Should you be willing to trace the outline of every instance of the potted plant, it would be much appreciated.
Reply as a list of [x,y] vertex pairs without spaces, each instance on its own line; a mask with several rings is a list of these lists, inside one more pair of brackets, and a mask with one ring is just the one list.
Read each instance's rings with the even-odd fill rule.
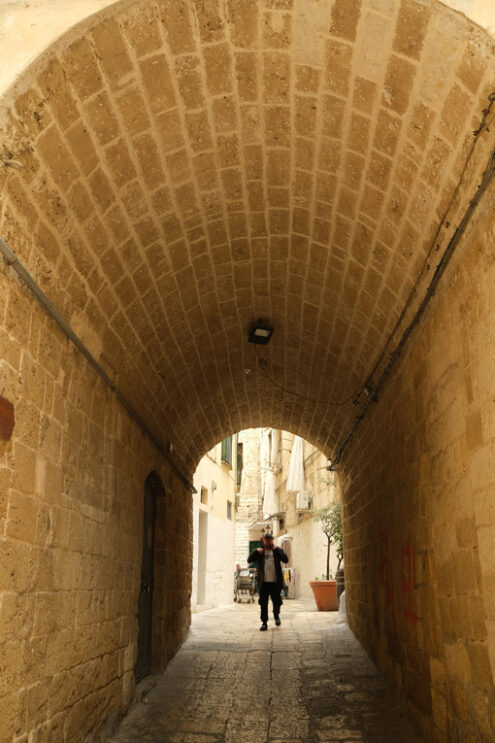
[[337,581],[332,579],[330,568],[330,549],[333,541],[337,546],[338,572],[343,558],[342,547],[342,524],[341,507],[340,503],[332,502],[315,512],[315,520],[321,524],[321,528],[327,539],[327,547],[326,574],[321,579],[315,578],[315,580],[310,582],[318,609],[320,611],[337,611],[339,605],[337,595]]

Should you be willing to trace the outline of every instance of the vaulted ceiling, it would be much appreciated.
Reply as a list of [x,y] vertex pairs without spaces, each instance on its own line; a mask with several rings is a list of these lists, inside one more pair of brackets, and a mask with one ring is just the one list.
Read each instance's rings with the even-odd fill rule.
[[[444,247],[483,170],[487,151],[484,133],[473,137],[494,84],[493,40],[486,32],[439,2],[426,0],[124,0],[75,26],[26,69],[2,99],[2,159],[23,167],[0,169],[2,195],[1,234],[102,366],[159,435],[173,443],[188,468],[221,437],[244,427],[267,424],[298,432],[330,455],[360,408],[354,401],[387,351],[417,286],[434,266],[436,251]],[[259,317],[275,327],[272,342],[257,353],[247,342],[248,328]]]

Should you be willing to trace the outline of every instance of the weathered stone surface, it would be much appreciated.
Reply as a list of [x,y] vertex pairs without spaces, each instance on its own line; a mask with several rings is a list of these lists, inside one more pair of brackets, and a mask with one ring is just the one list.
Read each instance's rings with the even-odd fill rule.
[[[493,44],[488,34],[435,0],[363,0],[359,2],[140,0],[110,7],[71,30],[30,65],[2,99],[1,234],[142,417],[166,442],[189,474],[203,453],[232,431],[267,423],[302,435],[332,457],[366,402],[372,370],[382,371],[400,335],[396,322],[409,320],[427,282],[474,192],[493,145],[489,130],[472,139],[493,86]],[[188,626],[190,503],[177,479],[115,400],[2,264],[0,279],[0,392],[15,404],[17,422],[11,441],[0,441],[0,613],[12,618],[11,593],[30,598],[18,609],[30,634],[22,641],[22,662],[0,704],[8,738],[26,736],[80,736],[120,711],[132,698],[140,556],[141,493],[146,474],[156,469],[166,484],[161,516],[154,639],[158,666],[172,656]],[[492,216],[489,208],[483,226],[461,241],[462,266],[439,288],[408,358],[347,453],[343,481],[346,504],[346,563],[352,624],[393,682],[410,698],[412,711],[430,736],[493,734],[487,660],[495,668],[493,585],[493,439]],[[66,720],[41,721],[44,708],[33,691],[33,720],[28,715],[28,690],[73,667],[87,667],[102,654],[112,657],[100,686],[82,699],[68,697]],[[247,326],[261,316],[275,325],[273,343],[257,357],[246,341]],[[454,676],[446,648],[466,642],[469,668],[462,653],[462,682]],[[457,1],[456,6],[488,27],[488,4]],[[432,661],[445,665],[445,688],[430,690]],[[179,558],[174,550],[179,533],[188,545]],[[165,578],[173,569],[181,576],[172,583]],[[478,668],[481,690],[471,676]]]
[[[183,743],[251,741],[265,743],[317,743],[321,741],[371,741],[413,743],[421,740],[347,626],[336,622],[337,616],[316,612],[313,600],[285,602],[282,611],[282,627],[269,626],[268,633],[259,633],[258,609],[246,604],[238,604],[193,615],[191,635],[144,701],[136,706],[122,723],[111,743],[130,743],[139,740]],[[308,667],[313,671],[310,679],[307,674]]]

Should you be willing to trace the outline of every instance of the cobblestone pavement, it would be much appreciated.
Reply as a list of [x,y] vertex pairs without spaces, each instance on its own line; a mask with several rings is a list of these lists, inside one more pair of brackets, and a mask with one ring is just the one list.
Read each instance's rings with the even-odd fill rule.
[[312,601],[293,600],[284,602],[279,629],[270,620],[268,632],[259,632],[258,605],[236,604],[194,614],[190,636],[154,687],[123,721],[112,743],[318,743],[326,741],[381,743],[420,743],[420,739],[387,688],[383,680],[346,625],[338,621],[337,613],[320,613],[314,610]]

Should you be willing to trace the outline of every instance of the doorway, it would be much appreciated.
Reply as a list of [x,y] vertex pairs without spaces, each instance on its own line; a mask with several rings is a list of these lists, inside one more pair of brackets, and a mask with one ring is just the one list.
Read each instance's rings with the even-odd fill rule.
[[150,476],[145,480],[144,493],[144,507],[141,573],[141,582],[138,603],[138,651],[135,672],[136,682],[151,673],[152,661],[152,618],[154,575],[154,550],[156,509],[155,496]]

